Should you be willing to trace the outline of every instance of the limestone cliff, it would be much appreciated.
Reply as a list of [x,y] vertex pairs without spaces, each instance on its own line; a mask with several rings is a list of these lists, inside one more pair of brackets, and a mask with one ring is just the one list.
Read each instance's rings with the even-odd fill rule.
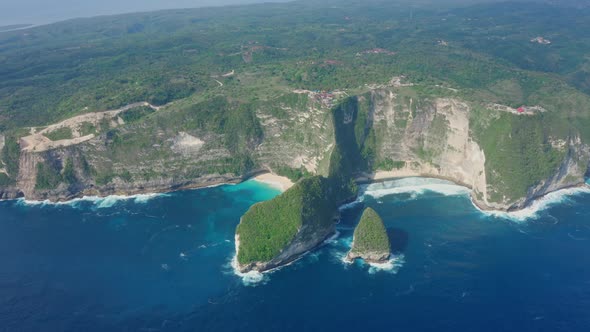
[[417,100],[399,95],[390,90],[377,90],[370,93],[374,129],[379,140],[377,151],[378,159],[397,161],[401,165],[387,170],[377,170],[375,174],[366,175],[368,179],[377,180],[387,178],[411,176],[422,176],[443,177],[472,188],[475,198],[487,205],[487,187],[485,165],[485,153],[477,143],[470,137],[470,106],[461,100],[449,98],[436,98],[432,100]]
[[[249,109],[253,116],[239,119],[245,115],[240,106],[218,101],[196,106],[174,105],[160,108],[143,121],[126,123],[122,112],[104,112],[113,119],[103,129],[96,121],[96,133],[84,136],[84,141],[37,150],[31,148],[31,139],[21,142],[21,154],[17,156],[18,174],[10,174],[14,181],[11,185],[0,185],[0,198],[25,197],[29,199],[65,200],[84,195],[132,194],[156,191],[166,191],[239,181],[254,173],[264,170],[302,169],[311,174],[329,175],[330,157],[337,146],[346,153],[355,156],[353,172],[359,181],[373,181],[406,176],[428,176],[448,179],[471,188],[474,202],[483,208],[506,210],[523,208],[534,199],[554,190],[582,184],[590,162],[590,147],[574,129],[567,135],[552,134],[548,125],[539,121],[548,111],[540,107],[532,108],[523,115],[506,106],[488,106],[469,101],[454,93],[422,93],[411,85],[392,81],[389,85],[368,88],[350,98],[342,92],[334,92],[334,97],[328,100],[321,94],[305,90],[290,92],[275,100],[259,103]],[[516,120],[523,126],[539,127],[539,153],[552,152],[551,158],[539,155],[538,164],[548,164],[545,170],[523,184],[519,190],[512,190],[513,169],[503,169],[502,164],[522,164],[518,155],[499,155],[510,142],[510,133],[498,132]],[[228,112],[224,123],[237,116],[236,135],[230,135],[204,120],[193,125],[190,120],[213,107],[236,108],[235,112]],[[330,112],[346,100],[354,100],[340,118],[334,118]],[[54,180],[39,186],[40,166],[45,176],[53,174]],[[355,135],[335,135],[343,124]],[[241,120],[255,128],[240,135]],[[535,167],[536,152],[528,156],[526,167]],[[76,122],[73,128],[77,135],[82,135],[81,124]],[[60,128],[73,122],[66,120],[49,128]],[[73,164],[73,174],[65,175],[67,163]],[[482,130],[497,123],[499,127],[481,134]],[[495,146],[493,141],[504,137],[503,146]],[[36,138],[45,129],[32,130]],[[526,147],[528,137],[524,137],[520,148]]]

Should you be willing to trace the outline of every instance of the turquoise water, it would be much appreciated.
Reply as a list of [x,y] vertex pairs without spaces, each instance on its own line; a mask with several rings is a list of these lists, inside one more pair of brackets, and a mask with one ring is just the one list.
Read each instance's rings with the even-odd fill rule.
[[[0,326],[7,331],[289,331],[313,330],[480,331],[589,331],[590,324],[590,189],[583,188],[549,196],[527,211],[512,215],[483,213],[473,207],[464,189],[439,180],[407,179],[390,183],[371,185],[357,202],[344,207],[338,229],[339,235],[317,251],[263,278],[243,278],[234,274],[230,263],[234,253],[233,233],[241,215],[255,202],[269,199],[278,194],[276,190],[255,182],[152,196],[82,200],[67,204],[32,204],[21,201],[0,202]],[[342,259],[350,245],[353,229],[364,206],[372,206],[383,216],[392,240],[395,256],[388,266],[372,267],[361,263],[345,264]]]

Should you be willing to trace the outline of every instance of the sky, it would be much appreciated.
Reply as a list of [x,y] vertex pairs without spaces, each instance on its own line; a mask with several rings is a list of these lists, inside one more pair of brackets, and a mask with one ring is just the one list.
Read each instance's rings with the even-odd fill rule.
[[144,11],[149,11],[161,9],[184,8],[211,6],[217,6],[231,4],[239,4],[269,2],[285,2],[288,0],[0,0],[0,26],[16,24],[44,24],[72,18],[86,17]]

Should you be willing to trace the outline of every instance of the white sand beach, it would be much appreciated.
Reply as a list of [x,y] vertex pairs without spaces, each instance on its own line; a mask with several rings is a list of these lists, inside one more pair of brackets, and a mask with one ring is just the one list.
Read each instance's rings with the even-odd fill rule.
[[295,184],[291,180],[286,177],[281,176],[271,173],[265,173],[252,178],[253,180],[270,185],[283,191],[285,191],[292,187]]

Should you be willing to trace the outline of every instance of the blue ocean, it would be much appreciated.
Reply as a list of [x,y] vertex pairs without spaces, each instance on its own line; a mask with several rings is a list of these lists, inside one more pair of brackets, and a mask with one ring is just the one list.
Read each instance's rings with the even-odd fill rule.
[[[0,201],[0,331],[85,331],[375,331],[590,331],[590,187],[567,190],[549,195],[526,210],[511,214],[482,212],[473,206],[465,189],[441,180],[410,178],[367,186],[356,202],[343,207],[337,235],[318,250],[270,274],[235,275],[231,262],[234,255],[234,231],[242,214],[254,203],[270,199],[280,191],[254,181],[239,184],[165,194],[129,197],[87,198],[64,204],[17,201]],[[394,256],[388,264],[372,266],[359,262],[347,265],[342,259],[350,246],[354,227],[366,205],[374,208],[383,217],[391,237]]]

